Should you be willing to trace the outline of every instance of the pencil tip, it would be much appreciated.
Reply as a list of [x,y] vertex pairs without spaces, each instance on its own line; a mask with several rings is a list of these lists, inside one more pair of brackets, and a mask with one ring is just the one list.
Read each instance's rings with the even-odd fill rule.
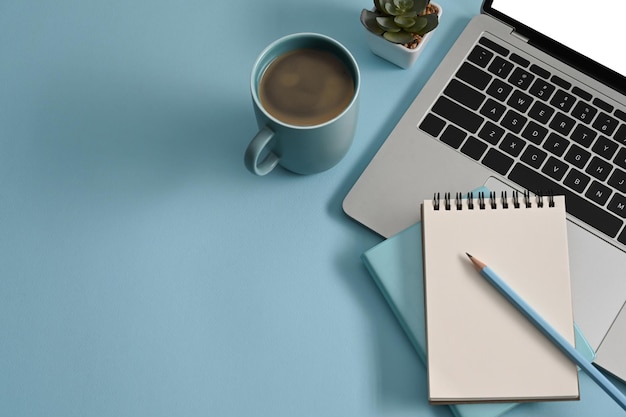
[[486,267],[486,264],[473,256],[467,252],[466,253],[472,263],[480,270]]

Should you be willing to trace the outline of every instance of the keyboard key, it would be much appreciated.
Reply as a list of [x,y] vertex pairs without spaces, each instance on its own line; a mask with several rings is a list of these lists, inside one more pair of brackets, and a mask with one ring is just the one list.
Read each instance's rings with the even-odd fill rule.
[[523,137],[538,145],[542,143],[548,133],[548,129],[538,124],[533,121],[530,121],[527,126],[522,133],[522,137]]
[[506,174],[512,165],[514,161],[511,157],[508,156],[494,148],[491,148],[487,153],[483,159],[482,162],[484,165],[492,169],[496,172],[502,175],[506,175]]
[[471,135],[461,149],[461,152],[467,155],[476,160],[480,159],[488,147],[488,145],[482,141],[472,136]]
[[444,91],[444,94],[458,102],[474,110],[477,110],[485,99],[485,95],[463,83],[455,79],[452,79]]
[[512,61],[521,66],[526,68],[527,67],[530,65],[530,61],[514,53],[508,58]]
[[586,197],[593,201],[602,206],[605,205],[612,193],[610,189],[597,181],[593,181],[589,188],[585,194]]
[[618,234],[624,222],[615,216],[581,197],[569,189],[522,164],[518,163],[513,168],[507,177],[522,187],[534,192],[536,191],[541,192],[551,191],[556,195],[565,195],[567,212],[577,218],[603,233],[613,238]]
[[483,37],[479,39],[479,43],[484,46],[500,54],[501,55],[506,56],[509,54],[509,50],[494,42],[487,38]]
[[516,68],[513,72],[509,78],[509,82],[513,84],[519,88],[525,90],[529,88],[535,77],[535,76],[526,71],[521,68]]
[[565,160],[571,164],[581,169],[585,166],[591,157],[591,153],[578,146],[574,144],[570,148],[567,152],[565,156]]
[[471,64],[464,62],[456,73],[456,77],[477,88],[480,90],[484,90],[487,86],[491,80],[491,76],[481,69]]
[[551,76],[550,72],[539,66],[535,64],[533,64],[529,67],[530,71],[539,76],[545,79],[547,79]]
[[513,87],[506,83],[496,78],[495,78],[487,90],[487,94],[488,94],[497,99],[503,102],[508,97],[513,88]]
[[575,96],[572,95],[562,90],[558,90],[554,95],[550,103],[556,107],[560,110],[564,112],[569,112],[576,100]]
[[505,132],[505,130],[491,122],[487,121],[481,130],[478,134],[479,137],[484,140],[493,145],[497,145],[497,144],[503,136]]
[[535,101],[530,110],[528,114],[531,117],[541,124],[547,124],[552,115],[556,111],[551,107],[538,101]]
[[622,218],[626,218],[626,197],[619,194],[615,194],[609,203],[607,207],[608,209]]
[[576,86],[574,86],[571,92],[584,100],[589,101],[592,99],[592,95],[588,92]]
[[587,168],[585,172],[602,181],[605,181],[612,169],[612,165],[598,157],[593,157]]
[[609,113],[613,112],[614,107],[610,104],[601,99],[597,98],[593,99],[593,104],[605,111]]
[[564,135],[568,135],[576,123],[575,120],[564,114],[559,112],[557,112],[549,126],[560,134]]
[[510,62],[498,56],[497,55],[488,68],[489,72],[501,78],[506,78],[513,69],[514,65]]
[[616,132],[614,136],[613,135],[614,140],[623,145],[626,145],[626,125],[622,124]]
[[445,126],[446,122],[431,113],[429,113],[424,119],[420,125],[420,129],[424,131],[434,137],[438,137],[441,132]]
[[614,157],[614,162],[622,168],[626,168],[626,148],[620,148],[615,158]]
[[546,141],[542,147],[547,150],[553,154],[557,156],[562,156],[569,145],[570,141],[552,132],[548,137]]
[[618,144],[611,140],[603,136],[600,136],[593,146],[592,149],[595,153],[608,160],[612,158],[618,148]]
[[526,149],[522,155],[520,159],[527,164],[536,169],[538,169],[546,158],[547,157],[547,153],[540,149],[530,144]]
[[550,156],[542,169],[542,172],[554,179],[558,181],[562,179],[568,169],[568,165],[558,159],[554,157]]
[[492,79],[492,76],[485,72],[481,69],[465,61],[456,73],[456,77],[464,81],[480,90],[484,90]]
[[583,122],[588,124],[592,121],[594,116],[597,114],[598,110],[594,107],[587,103],[580,100],[576,105],[572,111],[572,115],[579,120]]
[[547,101],[555,90],[555,86],[541,79],[537,79],[533,84],[529,91],[529,93],[542,100]]
[[570,136],[574,141],[585,147],[589,147],[598,134],[591,129],[583,125],[578,124]]
[[441,141],[456,149],[460,146],[467,136],[466,132],[453,125],[448,125],[442,134],[440,138]]
[[626,173],[618,168],[616,168],[611,175],[608,181],[608,184],[616,189],[622,193],[626,193]]
[[526,123],[527,118],[516,112],[512,110],[509,110],[504,117],[501,123],[502,126],[510,130],[515,133],[519,133],[522,129]]
[[505,106],[497,102],[492,99],[488,99],[483,106],[480,111],[481,114],[487,117],[496,122],[500,119],[506,110]]
[[525,113],[533,102],[533,99],[528,95],[522,92],[523,91],[516,90],[511,96],[507,103],[509,105],[520,112]]
[[602,133],[608,136],[612,135],[617,127],[619,122],[614,118],[603,112],[601,112],[593,123],[593,127]]
[[546,141],[542,147],[547,150],[553,154],[557,156],[562,156],[569,145],[570,141],[552,132],[548,137]]
[[494,55],[492,52],[478,45],[476,45],[468,57],[468,60],[481,67],[484,68],[486,67]]
[[527,143],[522,139],[512,134],[507,133],[500,145],[499,148],[508,154],[515,157],[519,156],[519,155]]
[[617,109],[614,114],[617,118],[624,122],[626,122],[626,112],[623,111],[619,109]]
[[551,81],[558,86],[566,90],[569,90],[571,87],[571,83],[555,75],[554,74],[551,78]]
[[443,97],[439,97],[432,109],[434,113],[451,122],[472,133],[476,133],[480,127],[484,119],[478,115],[447,98],[442,96]]
[[564,184],[579,193],[583,193],[590,181],[590,177],[575,169],[571,169],[568,173],[564,180]]

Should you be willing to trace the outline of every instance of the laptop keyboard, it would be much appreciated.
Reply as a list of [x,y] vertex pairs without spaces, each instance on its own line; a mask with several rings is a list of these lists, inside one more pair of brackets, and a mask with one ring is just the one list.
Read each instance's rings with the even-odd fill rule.
[[546,69],[483,36],[470,53],[419,126],[424,131],[526,189],[535,192],[550,192],[566,196],[568,213],[591,226],[606,237],[626,245],[626,231],[624,227],[626,216],[626,113]]

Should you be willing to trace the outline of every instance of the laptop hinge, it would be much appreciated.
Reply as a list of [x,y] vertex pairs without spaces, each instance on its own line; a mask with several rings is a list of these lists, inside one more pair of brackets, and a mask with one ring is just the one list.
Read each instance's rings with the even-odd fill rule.
[[511,36],[512,35],[523,41],[524,43],[528,43],[530,39],[522,35],[514,30],[511,32]]

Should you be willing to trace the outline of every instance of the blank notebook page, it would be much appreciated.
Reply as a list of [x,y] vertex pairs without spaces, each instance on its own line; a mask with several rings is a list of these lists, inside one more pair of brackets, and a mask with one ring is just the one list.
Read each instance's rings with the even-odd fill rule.
[[[432,403],[447,403],[493,401],[520,401],[578,399],[579,395],[577,367],[481,276],[466,256],[468,252],[485,262],[560,333],[574,345],[575,338],[570,281],[564,196],[555,196],[551,208],[549,197],[527,197],[530,207],[526,207],[524,197],[514,200],[512,196],[505,199],[494,197],[484,199],[484,208],[480,208],[481,199],[465,199],[451,199],[448,210],[442,198],[436,211],[434,199],[425,201],[422,208],[429,398]],[[519,209],[513,206],[519,200]]]

